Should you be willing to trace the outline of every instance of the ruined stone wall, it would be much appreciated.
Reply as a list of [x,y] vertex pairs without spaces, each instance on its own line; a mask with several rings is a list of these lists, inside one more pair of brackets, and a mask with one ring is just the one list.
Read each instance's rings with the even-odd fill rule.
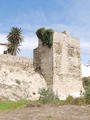
[[39,39],[39,45],[37,49],[35,49],[35,60],[37,61],[37,65],[40,67],[41,73],[45,79],[48,86],[53,85],[53,89],[58,95],[60,99],[64,99],[69,95],[71,95],[75,97],[79,97],[81,91],[84,92],[84,91],[81,78],[81,65],[80,48],[80,39],[73,37],[69,34],[70,33],[66,31],[62,33],[60,33],[54,32],[53,37],[53,44],[51,48],[49,48],[46,46],[42,46],[42,43]]
[[32,66],[33,68],[33,59],[29,58],[31,59],[28,58],[16,56],[7,55],[1,54],[0,57],[0,64],[6,64],[10,66],[14,66],[23,67],[31,67]]
[[8,55],[0,55],[0,100],[9,100],[13,101],[22,100],[38,100],[40,96],[39,93],[39,89],[46,88],[46,83],[42,75],[36,72],[35,71],[33,67],[33,60],[28,58],[14,56]]
[[39,43],[38,48],[34,49],[34,59],[32,59],[21,57],[14,56],[8,55],[0,55],[0,100],[8,99],[9,100],[19,100],[24,99],[35,100],[39,99],[40,95],[38,94],[39,90],[40,89],[44,88],[50,87],[52,87],[55,93],[57,93],[59,98],[61,99],[65,99],[67,96],[71,95],[75,97],[79,97],[81,91],[84,92],[84,91],[81,78],[81,66],[80,47],[80,40],[77,38],[73,37],[67,32],[60,33],[54,32],[53,37],[53,44],[51,48],[48,48],[48,46],[43,46],[41,40],[39,40]]
[[40,69],[40,61],[39,52],[39,48],[37,48],[33,50],[33,64],[35,71],[38,71],[39,73]]
[[28,72],[32,70],[30,69],[34,70],[33,65],[33,59],[32,58],[28,58],[16,56],[7,55],[1,54],[0,57],[0,65],[5,65],[13,67],[17,67],[21,69],[26,71],[27,69]]
[[80,91],[81,91],[85,92],[84,91],[82,84],[81,75],[81,65],[80,48],[80,40],[71,36],[68,32],[60,33],[56,33],[55,31],[53,41],[53,68],[54,66],[53,73],[53,82],[54,80],[53,87],[54,91],[56,91],[61,99],[65,99],[68,95],[71,95],[75,97],[79,97],[80,95]]
[[43,41],[39,40],[39,44],[38,48],[34,49],[34,55],[35,53],[34,58],[34,66],[37,71],[41,72],[41,73],[44,77],[48,86],[49,84],[51,86],[53,83],[53,50],[52,49],[54,48],[48,48],[48,46],[44,46],[43,47],[42,42]]

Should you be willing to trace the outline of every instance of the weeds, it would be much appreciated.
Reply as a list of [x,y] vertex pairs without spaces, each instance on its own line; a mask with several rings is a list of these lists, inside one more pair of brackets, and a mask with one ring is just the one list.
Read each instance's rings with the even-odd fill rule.
[[47,89],[42,89],[39,91],[40,97],[40,99],[39,100],[43,103],[55,103],[59,100],[57,95],[55,95],[53,91],[50,89],[45,90]]
[[68,96],[64,102],[64,104],[68,104],[77,105],[85,105],[86,104],[86,100],[85,97],[77,98],[73,98],[72,96]]

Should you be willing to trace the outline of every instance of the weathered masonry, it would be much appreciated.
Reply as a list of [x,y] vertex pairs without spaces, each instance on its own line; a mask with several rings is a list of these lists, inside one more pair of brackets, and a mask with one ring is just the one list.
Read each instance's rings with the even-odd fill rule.
[[[4,54],[0,55],[0,100],[7,100],[7,99],[12,101],[25,100],[38,100],[40,96],[39,91],[39,90],[44,88],[47,89],[47,86],[53,89],[54,92],[58,94],[58,97],[62,100],[66,98],[67,96],[71,95],[74,97],[80,97],[81,90],[83,93],[84,91],[81,78],[81,66],[80,47],[80,40],[77,38],[73,37],[66,31],[61,33],[55,32],[49,29],[48,30],[43,28],[43,31],[44,29],[46,33],[42,32],[43,34],[42,39],[39,39],[39,43],[37,48],[35,49],[34,50],[34,59],[21,57],[17,56],[5,55]],[[52,35],[51,37],[47,35]]]
[[37,48],[35,49],[34,50],[34,66],[35,70],[42,74],[46,81],[47,85],[52,87],[54,91],[58,94],[59,98],[64,99],[69,95],[71,95],[75,97],[79,97],[82,90],[83,93],[84,91],[81,78],[81,65],[80,48],[80,39],[76,38],[71,36],[68,31],[65,31],[61,33],[55,32],[54,31],[53,38],[53,44],[51,48],[50,48],[47,46],[43,46],[42,42],[39,38],[39,44]]

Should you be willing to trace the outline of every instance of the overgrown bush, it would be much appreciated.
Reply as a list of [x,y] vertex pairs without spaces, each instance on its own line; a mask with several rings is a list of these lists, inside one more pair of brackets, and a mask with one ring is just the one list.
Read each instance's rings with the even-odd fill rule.
[[84,78],[83,80],[83,84],[85,89],[85,93],[83,94],[81,90],[81,97],[77,98],[71,97],[73,96],[69,96],[65,99],[67,100],[60,101],[62,100],[59,100],[57,95],[55,95],[51,89],[47,89],[46,91],[46,89],[42,89],[39,91],[40,97],[40,99],[38,99],[44,103],[59,103],[66,104],[81,105],[90,104],[90,77],[88,78]]
[[54,94],[54,92],[50,89],[45,90],[47,89],[42,89],[39,91],[40,97],[40,99],[39,100],[43,103],[56,103],[58,100],[58,96]]
[[36,31],[36,33],[37,37],[42,40],[43,40],[42,37],[43,39],[43,35],[45,31],[45,28],[43,27],[39,29]]
[[65,101],[66,104],[73,104],[73,102],[74,98],[72,96],[68,96]]
[[68,96],[64,102],[66,104],[78,105],[82,105],[86,104],[86,100],[85,97],[77,98],[73,98],[72,96]]
[[36,33],[37,37],[41,40],[43,45],[46,46],[44,45],[48,45],[48,46],[50,49],[53,43],[53,32],[55,32],[51,29],[46,29],[43,27],[39,29],[36,31]]
[[83,85],[85,89],[90,89],[90,77],[84,77],[83,79],[82,77],[83,83]]
[[[69,104],[78,105],[90,104],[90,89],[86,90],[86,91],[83,97],[75,98],[71,97],[73,96],[68,96],[64,102],[65,104]],[[89,90],[89,91],[88,92],[88,90]]]
[[90,104],[90,89],[86,89],[85,98],[87,104]]
[[85,96],[86,104],[90,104],[90,77],[85,77],[81,80],[83,80],[83,85],[85,89]]

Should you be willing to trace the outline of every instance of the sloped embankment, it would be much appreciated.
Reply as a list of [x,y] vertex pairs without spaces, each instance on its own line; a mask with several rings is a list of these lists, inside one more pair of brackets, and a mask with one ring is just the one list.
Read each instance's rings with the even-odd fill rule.
[[26,100],[37,100],[39,97],[38,90],[41,88],[46,87],[46,84],[44,78],[40,74],[35,72],[33,66],[33,60],[31,59],[26,58],[22,57],[13,56],[7,55],[0,55],[0,100],[10,100],[12,101],[23,100],[21,99]]

